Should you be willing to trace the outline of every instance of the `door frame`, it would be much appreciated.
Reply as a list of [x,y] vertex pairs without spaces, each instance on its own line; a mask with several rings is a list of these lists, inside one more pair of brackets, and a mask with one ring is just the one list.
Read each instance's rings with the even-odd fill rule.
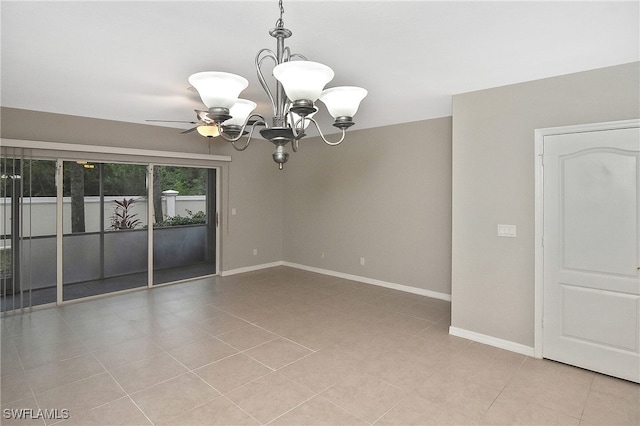
[[534,296],[534,357],[543,358],[544,284],[544,210],[544,138],[547,136],[567,134],[634,128],[640,127],[640,119],[625,120],[596,123],[537,129],[534,130],[535,140],[534,154],[535,166],[535,231]]

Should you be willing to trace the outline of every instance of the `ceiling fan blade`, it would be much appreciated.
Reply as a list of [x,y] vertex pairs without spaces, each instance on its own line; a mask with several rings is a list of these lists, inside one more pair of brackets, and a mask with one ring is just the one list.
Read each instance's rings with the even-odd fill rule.
[[191,121],[173,120],[162,120],[148,119],[144,121],[151,122],[156,122],[175,123],[180,123],[197,124],[197,122]]
[[[213,120],[208,117],[208,111],[198,110],[197,109],[193,111],[195,111],[200,122],[206,124],[204,125],[209,125],[213,123]],[[248,120],[247,125],[247,126],[251,126],[259,120]]]
[[179,133],[181,134],[185,134],[190,133],[196,130],[198,126],[191,128],[183,131]]

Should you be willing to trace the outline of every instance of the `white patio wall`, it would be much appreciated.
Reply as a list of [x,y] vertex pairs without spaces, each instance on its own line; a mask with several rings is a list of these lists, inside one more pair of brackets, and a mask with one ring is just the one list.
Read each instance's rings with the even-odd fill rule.
[[[56,197],[33,197],[23,199],[24,208],[21,220],[24,237],[52,235],[56,235]],[[147,215],[147,198],[140,196],[107,196],[105,200],[104,222],[102,229],[109,230],[111,217],[114,213],[115,205],[114,200],[118,200],[134,198],[136,200],[131,209],[131,213],[135,213],[141,222],[139,227],[146,226],[148,222]],[[85,204],[85,232],[100,232],[100,198],[96,196],[88,196],[84,198]],[[201,195],[197,196],[176,196],[176,215],[187,217],[187,210],[197,213],[199,211],[206,211],[206,196]],[[0,198],[0,235],[10,234],[11,220],[11,198]],[[63,230],[65,234],[71,233],[71,197],[63,197]],[[166,217],[166,199],[162,196],[163,214]]]

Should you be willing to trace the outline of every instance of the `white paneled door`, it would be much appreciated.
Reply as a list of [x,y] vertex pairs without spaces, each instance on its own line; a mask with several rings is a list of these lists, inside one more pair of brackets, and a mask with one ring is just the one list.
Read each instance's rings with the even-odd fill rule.
[[543,357],[640,383],[640,256],[640,131],[638,127],[544,136],[543,146],[544,180],[543,248],[544,254]]

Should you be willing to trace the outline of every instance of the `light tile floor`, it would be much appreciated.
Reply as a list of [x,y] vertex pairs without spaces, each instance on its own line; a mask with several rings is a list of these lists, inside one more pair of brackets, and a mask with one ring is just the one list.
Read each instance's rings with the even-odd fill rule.
[[[219,277],[114,296],[2,318],[1,387],[2,424],[117,425],[190,425],[225,424],[332,425],[497,424],[640,425],[640,385],[549,361],[540,360],[449,336],[450,306],[447,302],[285,267],[280,267],[227,277]],[[57,415],[58,419],[10,420],[10,409],[38,418],[38,408]]]

